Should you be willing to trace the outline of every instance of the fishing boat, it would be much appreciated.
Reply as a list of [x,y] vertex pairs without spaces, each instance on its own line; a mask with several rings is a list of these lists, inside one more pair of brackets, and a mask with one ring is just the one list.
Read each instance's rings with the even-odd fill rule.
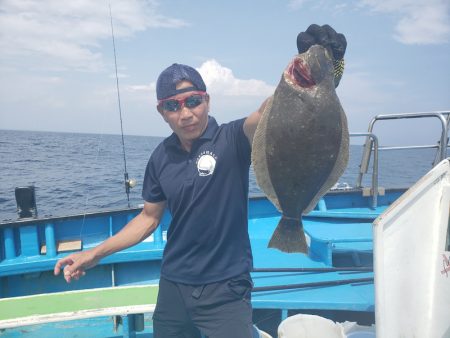
[[[264,195],[249,198],[249,231],[254,258],[252,305],[254,322],[261,337],[276,337],[279,324],[297,315],[318,316],[337,323],[357,323],[359,327],[376,328],[378,337],[402,336],[411,337],[410,333],[419,332],[421,337],[450,337],[450,231],[449,226],[450,168],[447,158],[447,140],[450,111],[377,115],[371,121],[367,132],[352,133],[351,137],[362,137],[366,140],[356,183],[352,186],[338,185],[328,192],[311,212],[302,218],[308,239],[309,254],[282,252],[266,247],[281,215]],[[72,252],[90,249],[116,233],[142,210],[138,207],[54,217],[34,217],[35,200],[33,190],[26,190],[21,193],[22,201],[18,201],[19,220],[0,223],[0,337],[153,337],[151,315],[155,307],[161,261],[171,217],[166,211],[160,225],[152,235],[141,243],[107,257],[77,282],[69,284],[53,275],[53,268],[57,260]],[[378,180],[378,151],[387,149],[379,145],[377,135],[372,131],[375,124],[385,121],[423,118],[439,120],[441,131],[437,145],[399,146],[389,150],[412,148],[435,148],[437,154],[433,169],[411,187],[399,188],[380,187]],[[368,186],[363,186],[363,178],[371,173]]]

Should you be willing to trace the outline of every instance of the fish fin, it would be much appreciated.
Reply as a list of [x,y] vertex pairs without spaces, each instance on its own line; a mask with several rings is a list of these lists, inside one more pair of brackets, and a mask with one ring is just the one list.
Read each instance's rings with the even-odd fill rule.
[[314,197],[306,208],[304,209],[303,214],[307,214],[314,209],[317,204],[322,197],[332,188],[342,175],[345,171],[348,164],[349,156],[349,135],[347,121],[345,113],[341,108],[340,116],[341,114],[342,128],[342,135],[340,149],[336,161],[330,174],[326,181],[322,186],[322,187]]
[[344,59],[343,58],[339,60],[334,60],[333,64],[334,68],[334,79],[335,87],[337,88],[339,84],[342,77],[344,71],[345,65]]
[[272,95],[267,102],[261,118],[258,124],[252,143],[252,153],[251,155],[254,173],[259,187],[260,187],[267,197],[278,210],[281,210],[280,204],[271,181],[267,166],[266,149],[266,136],[267,120],[272,109],[273,97]]
[[308,253],[308,247],[302,225],[301,219],[297,219],[289,218],[283,216],[280,220],[269,242],[268,247],[273,248],[279,249],[281,251],[290,253],[295,252]]

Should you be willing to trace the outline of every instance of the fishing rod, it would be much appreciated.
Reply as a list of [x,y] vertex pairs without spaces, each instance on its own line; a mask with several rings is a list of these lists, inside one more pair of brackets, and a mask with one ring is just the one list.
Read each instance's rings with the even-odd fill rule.
[[[127,169],[126,154],[124,138],[123,127],[123,121],[122,116],[120,95],[118,73],[117,60],[115,42],[112,14],[111,4],[109,3],[110,18],[111,30],[112,41],[113,45],[114,58],[116,81],[117,95],[120,121],[121,133],[122,148],[123,152],[124,168],[124,177],[125,191],[127,196],[127,200],[128,208],[130,208],[130,199],[129,197],[130,193],[130,189],[136,185],[136,179],[129,179]],[[117,332],[120,321],[120,316],[113,316],[113,327],[115,332]],[[115,276],[115,264],[112,264],[111,275],[112,280],[111,281],[112,287],[116,287]]]
[[305,268],[254,268],[251,272],[347,272],[351,273],[352,272],[372,272],[374,267],[315,267],[317,268],[310,267]]
[[348,284],[373,283],[373,277],[368,277],[366,278],[345,279],[339,280],[332,280],[316,282],[311,282],[296,284],[277,285],[271,286],[254,287],[251,292],[275,291],[281,290],[296,289],[312,287],[330,286],[334,286]]
[[115,67],[116,83],[118,102],[119,114],[120,118],[121,136],[123,153],[124,167],[124,178],[125,190],[127,197],[128,208],[130,208],[130,197],[129,199],[130,189],[137,185],[135,179],[129,179],[127,170],[126,155],[124,137],[123,126],[120,95],[117,62],[115,42],[113,25],[111,5],[109,4],[111,31],[113,45],[114,57]]

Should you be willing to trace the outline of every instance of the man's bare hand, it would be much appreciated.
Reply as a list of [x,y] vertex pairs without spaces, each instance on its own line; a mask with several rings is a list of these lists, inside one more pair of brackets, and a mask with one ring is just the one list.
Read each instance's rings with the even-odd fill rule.
[[92,251],[88,250],[82,252],[71,254],[61,259],[55,264],[54,271],[54,275],[59,275],[61,271],[63,271],[63,275],[67,283],[69,283],[73,280],[77,280],[86,274],[85,270],[94,267],[98,263],[98,259],[97,259]]

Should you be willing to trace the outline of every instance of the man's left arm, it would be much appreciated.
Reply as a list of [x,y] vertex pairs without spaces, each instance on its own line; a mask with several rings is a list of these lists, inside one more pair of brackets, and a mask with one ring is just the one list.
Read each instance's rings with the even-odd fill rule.
[[251,147],[253,139],[257,126],[260,120],[267,103],[270,98],[267,98],[262,104],[258,110],[250,114],[246,119],[243,126],[244,132],[249,141]]

